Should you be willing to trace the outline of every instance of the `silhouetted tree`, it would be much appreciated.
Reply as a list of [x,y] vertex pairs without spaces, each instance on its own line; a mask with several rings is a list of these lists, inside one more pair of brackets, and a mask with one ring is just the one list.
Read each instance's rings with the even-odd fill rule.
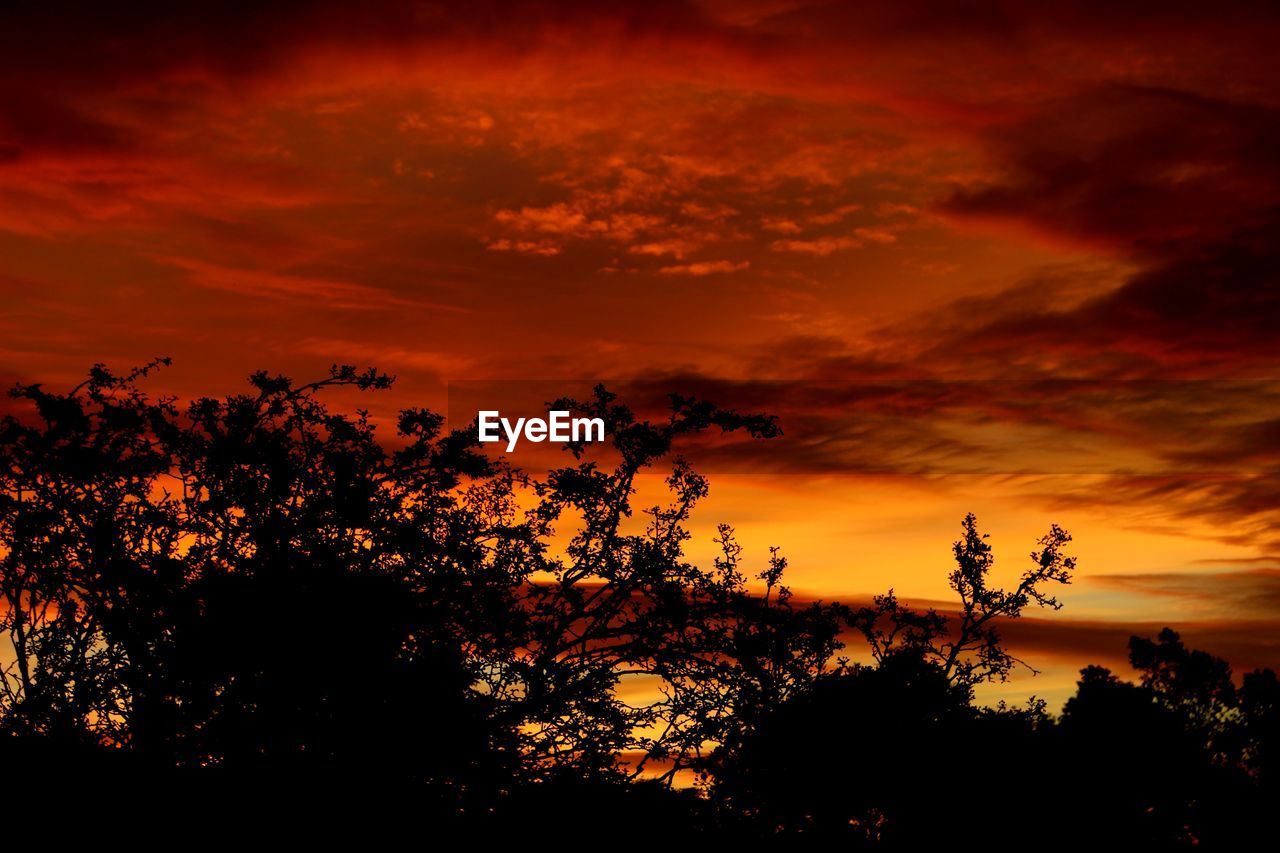
[[812,689],[785,702],[725,750],[715,779],[715,794],[727,807],[753,821],[759,830],[770,832],[805,832],[878,842],[896,833],[898,824],[934,781],[925,770],[941,757],[936,751],[946,747],[949,724],[957,717],[971,714],[966,693],[952,685],[939,666],[909,652],[888,656],[877,666],[852,666],[845,672],[823,678]]
[[475,666],[458,643],[475,611],[462,593],[489,583],[439,565],[464,555],[460,543],[475,539],[475,520],[448,497],[464,475],[486,474],[488,465],[456,437],[441,437],[439,417],[410,411],[400,419],[404,448],[392,454],[378,444],[366,415],[334,416],[317,401],[318,392],[330,387],[383,388],[389,378],[337,367],[327,379],[303,386],[260,373],[252,378],[254,394],[195,401],[181,414],[171,400],[150,401],[135,384],[150,368],[118,378],[99,366],[84,384],[63,396],[25,385],[14,393],[34,407],[34,423],[11,417],[4,422],[1,522],[5,548],[0,576],[7,605],[2,624],[13,651],[5,660],[0,726],[12,734],[127,751],[138,769],[215,768],[226,786],[282,784],[314,790],[420,783],[451,799],[492,774],[514,742],[491,724],[493,699],[474,690]]
[[1238,694],[1244,740],[1243,755],[1245,766],[1268,789],[1274,792],[1280,787],[1280,685],[1275,672],[1268,668],[1247,673],[1244,677]]
[[[372,825],[466,820],[519,830],[551,820],[558,835],[598,841],[635,817],[665,836],[806,833],[865,848],[911,850],[969,842],[992,848],[1018,847],[1051,834],[1051,844],[1241,849],[1260,835],[1279,798],[1280,687],[1272,670],[1248,672],[1238,684],[1225,660],[1187,647],[1172,629],[1129,643],[1136,683],[1088,666],[1058,721],[1035,699],[1022,708],[977,706],[974,689],[1026,665],[1003,643],[1000,626],[1032,606],[1059,609],[1053,590],[1076,570],[1065,531],[1053,525],[1011,590],[992,584],[994,555],[972,514],[964,519],[948,580],[958,599],[954,613],[912,609],[890,591],[863,608],[798,603],[784,583],[786,561],[776,549],[753,571],[728,524],[718,527],[713,563],[698,567],[684,556],[692,514],[710,484],[678,455],[679,442],[708,430],[775,436],[775,421],[675,395],[665,416],[646,421],[605,390],[552,406],[605,420],[611,445],[603,455],[569,442],[567,462],[540,477],[479,454],[473,429],[447,432],[439,414],[405,410],[386,439],[365,411],[337,415],[321,399],[330,389],[385,390],[391,377],[340,365],[312,384],[256,373],[249,393],[179,405],[139,389],[160,362],[121,376],[99,366],[65,395],[24,384],[12,392],[24,410],[0,421],[0,762],[26,808],[135,810],[142,790],[154,821],[182,822],[188,813],[259,816],[335,831],[346,814],[364,839]],[[844,627],[868,642],[867,664],[839,657]],[[639,480],[665,474],[665,499],[637,507]]]
[[[836,608],[794,607],[781,579],[786,562],[776,554],[760,574],[763,593],[750,591],[730,528],[720,528],[721,558],[704,570],[682,557],[690,514],[708,483],[677,457],[670,466],[670,503],[647,509],[648,526],[629,530],[636,478],[668,454],[679,438],[709,429],[775,435],[774,422],[677,397],[666,420],[640,421],[602,388],[587,402],[560,404],[606,418],[618,464],[607,470],[581,457],[539,479],[480,456],[472,431],[443,432],[443,418],[419,409],[401,413],[394,443],[380,442],[368,413],[333,414],[320,399],[330,388],[384,389],[390,377],[343,366],[311,384],[255,373],[251,393],[189,403],[146,397],[137,384],[159,363],[121,377],[96,366],[85,383],[63,395],[29,384],[13,392],[30,410],[4,419],[0,434],[0,626],[11,647],[0,658],[0,754],[127,756],[140,774],[184,770],[184,784],[283,786],[293,791],[408,786],[437,804],[441,814],[486,813],[533,782],[617,784],[656,765],[667,784],[736,730],[749,707],[777,701],[813,682],[839,646]],[[656,699],[627,701],[621,687],[641,675],[656,686]]]
[[1279,800],[1273,767],[1280,694],[1274,672],[1250,672],[1237,689],[1225,660],[1185,646],[1176,632],[1165,628],[1156,639],[1132,637],[1129,657],[1139,683],[1127,682],[1103,667],[1087,666],[1059,721],[1036,699],[1023,708],[976,706],[973,688],[982,681],[1004,680],[1018,660],[1004,648],[997,629],[1001,619],[1016,618],[1031,601],[1057,609],[1044,584],[1068,582],[1075,563],[1061,551],[1070,538],[1055,525],[1032,554],[1033,566],[1010,593],[989,587],[992,553],[969,515],[953,551],[957,567],[949,578],[961,601],[956,617],[908,608],[891,592],[851,614],[853,626],[867,639],[872,664],[853,664],[821,677],[807,690],[762,716],[719,751],[712,791],[726,826],[753,833],[801,833],[877,849],[915,850],[964,842],[990,849],[1015,849],[1034,842],[1066,850],[1103,842],[1134,849],[1200,848],[1234,850],[1258,843]]
[[1070,837],[1082,842],[1091,836],[1104,835],[1122,844],[1162,848],[1192,842],[1190,823],[1194,786],[1202,768],[1200,745],[1187,731],[1175,711],[1157,701],[1151,688],[1123,681],[1103,667],[1091,666],[1082,671],[1076,694],[1066,704],[1059,729],[1056,761],[1060,795],[1066,810],[1082,815]]
[[169,567],[169,556],[177,549],[173,503],[155,499],[154,485],[168,471],[169,458],[153,435],[154,420],[174,414],[168,402],[148,404],[132,383],[155,365],[120,379],[97,366],[86,381],[67,395],[48,394],[38,385],[18,387],[12,394],[31,403],[39,424],[30,426],[10,415],[0,428],[3,464],[0,468],[0,586],[5,600],[0,623],[10,647],[0,653],[0,728],[14,735],[38,735],[64,742],[127,742],[132,699],[127,689],[131,651],[111,631],[117,594],[137,560],[154,560],[160,573]]
[[[493,692],[514,697],[526,751],[549,774],[568,767],[572,775],[621,773],[615,756],[627,752],[636,756],[629,775],[636,776],[657,764],[668,783],[682,770],[702,771],[708,751],[732,736],[756,708],[770,706],[811,684],[839,647],[839,609],[815,604],[798,608],[781,582],[786,563],[776,552],[758,575],[764,594],[751,592],[731,527],[719,527],[720,556],[709,569],[695,566],[682,557],[690,514],[708,491],[708,482],[677,456],[666,479],[671,501],[643,509],[648,522],[636,532],[625,532],[638,475],[668,454],[679,438],[713,428],[765,437],[778,433],[772,419],[720,410],[707,403],[674,396],[669,417],[656,423],[640,420],[602,387],[588,401],[560,400],[552,406],[603,419],[618,459],[610,470],[581,459],[585,447],[570,445],[579,462],[553,471],[534,487],[540,499],[533,516],[548,527],[564,520],[577,527],[558,557],[539,550],[538,581],[527,588],[523,618],[527,633],[517,653],[494,669]],[[625,700],[617,689],[627,679],[649,684],[660,698],[635,705]]]
[[[1047,583],[1067,583],[1075,563],[1061,552],[1070,537],[1055,525],[1032,555],[1033,564],[1012,592],[993,588],[988,583],[994,557],[971,514],[963,522],[964,537],[952,547],[957,566],[948,579],[960,600],[955,626],[943,613],[909,609],[891,592],[849,615],[853,627],[866,638],[873,665],[853,664],[820,679],[811,690],[784,703],[719,751],[714,793],[732,812],[746,816],[759,831],[808,832],[876,846],[909,849],[950,840],[964,823],[999,820],[1012,832],[1042,810],[1030,788],[1009,788],[1004,774],[1035,772],[1033,758],[1044,748],[1039,734],[1049,725],[1042,703],[1033,700],[1026,709],[982,710],[973,705],[973,687],[983,680],[1003,680],[1018,661],[1001,643],[997,620],[1017,617],[1029,602],[1057,608],[1058,602],[1044,591]],[[1010,800],[1007,807],[991,797],[997,788]]]
[[1048,593],[1049,584],[1069,584],[1076,560],[1062,552],[1072,537],[1056,525],[1037,542],[1041,549],[1031,552],[1032,567],[1024,571],[1015,589],[1007,590],[991,586],[990,574],[995,560],[986,535],[978,531],[976,518],[971,512],[962,521],[963,537],[952,545],[956,566],[947,580],[959,599],[955,620],[933,610],[917,611],[902,604],[892,590],[855,612],[851,623],[867,639],[873,659],[879,661],[906,650],[938,665],[951,682],[969,688],[985,681],[1003,681],[1017,664],[1034,669],[1014,656],[1002,642],[999,632],[999,621],[1018,618],[1030,603],[1056,610],[1062,606],[1056,597]]
[[[1212,849],[1239,849],[1258,840],[1270,809],[1278,803],[1275,795],[1259,783],[1264,725],[1254,730],[1242,696],[1232,681],[1230,667],[1223,659],[1186,647],[1177,633],[1166,627],[1155,639],[1133,637],[1130,642],[1130,663],[1139,674],[1138,683],[1126,682],[1105,668],[1091,665],[1082,671],[1076,694],[1068,701],[1055,734],[1053,763],[1060,773],[1059,797],[1065,811],[1086,816],[1071,837],[1083,842],[1100,835],[1140,848],[1198,847]],[[1275,679],[1269,670],[1246,675],[1245,684],[1258,689],[1258,719],[1266,718],[1266,685]]]

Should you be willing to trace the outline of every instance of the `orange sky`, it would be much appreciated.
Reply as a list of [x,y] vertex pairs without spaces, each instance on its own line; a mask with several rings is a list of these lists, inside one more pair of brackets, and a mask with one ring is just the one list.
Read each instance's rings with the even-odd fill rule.
[[1275,13],[1231,3],[809,3],[793,2],[432,4],[369,0],[363,3],[143,4],[97,12],[76,3],[25,4],[0,31],[0,378],[68,385],[96,360],[124,368],[163,354],[176,360],[153,387],[179,393],[227,393],[259,367],[308,378],[336,361],[378,366],[399,376],[395,391],[367,403],[380,415],[406,405],[445,406],[448,380],[662,379],[678,390],[712,380],[721,395],[780,414],[787,435],[767,454],[716,466],[704,521],[730,520],[759,559],[775,543],[791,556],[794,586],[814,596],[863,596],[892,585],[905,597],[943,599],[949,544],[965,511],[977,511],[1010,575],[1051,521],[1074,532],[1082,571],[1062,613],[1018,633],[1047,676],[1014,687],[1059,697],[1082,662],[1122,657],[1126,630],[1168,623],[1240,665],[1280,664],[1280,511],[1276,255],[1280,242],[1280,70]]

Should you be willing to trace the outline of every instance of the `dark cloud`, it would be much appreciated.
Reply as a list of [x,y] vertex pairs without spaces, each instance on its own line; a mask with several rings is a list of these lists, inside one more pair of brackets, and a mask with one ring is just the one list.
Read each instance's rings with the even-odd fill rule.
[[[651,416],[659,415],[671,391],[698,397],[732,409],[776,415],[785,434],[765,445],[712,439],[689,453],[708,468],[806,473],[965,474],[1109,474],[1132,483],[1155,482],[1240,482],[1267,475],[1280,465],[1280,384],[1270,380],[928,379],[893,377],[856,379],[724,380],[685,370],[642,381],[602,381],[624,400]],[[566,387],[561,382],[476,382],[475,390],[484,389],[487,408],[516,408],[553,398]],[[477,403],[457,397],[450,409],[474,413]],[[820,350],[818,371],[829,364]]]
[[992,127],[987,136],[996,166],[1006,173],[994,184],[957,191],[943,207],[960,216],[1005,218],[1027,222],[1058,238],[1106,247],[1130,259],[1139,269],[1124,285],[1082,303],[998,316],[989,323],[941,341],[930,355],[935,360],[974,358],[1006,362],[1012,352],[1042,370],[1074,375],[1106,371],[1123,375],[1267,375],[1280,355],[1275,329],[1280,314],[1280,159],[1280,111],[1268,104],[1239,102],[1166,89],[1109,85],[1048,104],[1020,123]]
[[1252,242],[1250,235],[1259,231],[1268,238],[1280,205],[1280,165],[1273,153],[1280,144],[1280,110],[1265,104],[1237,102],[1170,89],[1108,84],[1045,103],[1022,121],[991,127],[986,134],[996,166],[1007,174],[994,185],[960,190],[946,204],[946,210],[969,216],[1008,216],[1036,223],[1053,234],[1076,237],[1163,260],[1170,254],[1193,255],[1201,247]]
[[308,49],[323,48],[350,52],[418,47],[446,41],[455,46],[495,41],[512,50],[539,48],[548,30],[569,28],[604,38],[630,39],[708,33],[712,26],[692,3],[668,1],[601,5],[587,2],[507,2],[484,0],[463,5],[405,0],[370,0],[358,4],[336,0],[283,0],[271,3],[203,0],[179,4],[149,0],[109,3],[87,0],[55,0],[19,5],[8,10],[0,46],[3,67],[17,76],[13,83],[68,84],[100,88],[186,71],[242,77],[280,69]]
[[966,359],[989,372],[993,366],[1010,365],[1019,371],[1064,376],[1270,376],[1280,352],[1280,339],[1274,333],[1280,314],[1280,220],[1262,228],[1234,233],[1224,240],[1188,249],[1180,245],[1171,247],[1167,258],[1155,260],[1119,288],[1071,308],[1002,316],[990,323],[939,342],[927,355],[928,360],[944,365]]
[[24,152],[81,150],[93,146],[116,148],[126,129],[90,116],[88,107],[100,107],[103,98],[153,100],[174,89],[186,100],[313,64],[332,64],[335,79],[347,70],[343,58],[405,63],[446,49],[461,60],[498,65],[543,49],[558,39],[627,45],[670,39],[715,39],[719,30],[691,4],[677,1],[614,4],[526,2],[423,3],[412,0],[371,0],[357,4],[338,0],[302,0],[169,3],[156,0],[110,3],[93,0],[52,0],[46,3],[25,3],[6,8],[0,35],[0,163],[18,159]]
[[1131,518],[1132,525],[1168,533],[1203,536],[1231,545],[1252,547],[1273,560],[1280,552],[1280,494],[1275,468],[1258,474],[1233,476],[1201,474],[1179,474],[1132,476],[1117,475],[1078,484],[1048,481],[1042,486],[1029,488],[1028,496],[1044,506],[1055,509],[1076,509]]
[[83,112],[51,100],[35,97],[30,93],[5,93],[0,88],[0,163],[18,160],[24,152],[35,151],[59,154],[71,154],[88,151],[104,151],[121,152],[130,146],[127,136],[118,128]]
[[1247,571],[1192,571],[1089,575],[1089,581],[1110,588],[1154,597],[1186,600],[1213,612],[1231,613],[1250,618],[1275,617],[1280,613],[1280,568],[1263,568]]

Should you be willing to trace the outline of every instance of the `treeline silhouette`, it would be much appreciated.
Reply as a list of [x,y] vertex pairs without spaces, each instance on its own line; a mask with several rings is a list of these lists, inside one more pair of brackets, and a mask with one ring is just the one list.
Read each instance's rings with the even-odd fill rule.
[[[1280,686],[1270,669],[1235,680],[1224,660],[1186,648],[1174,631],[1130,641],[1136,683],[1090,666],[1060,716],[1035,700],[1022,708],[978,706],[973,691],[1023,665],[1001,641],[1000,625],[1032,606],[1059,608],[1053,589],[1071,579],[1070,535],[1053,525],[1012,590],[991,585],[993,552],[970,514],[954,547],[956,615],[911,609],[890,592],[864,607],[797,602],[783,582],[787,561],[776,551],[752,573],[730,527],[720,526],[714,563],[697,567],[685,557],[689,517],[709,484],[674,452],[681,438],[712,429],[775,436],[775,422],[674,395],[668,417],[644,421],[605,390],[554,405],[605,420],[614,455],[606,466],[568,445],[566,465],[537,478],[479,454],[473,433],[445,431],[442,416],[419,409],[400,413],[395,439],[380,441],[366,412],[333,413],[320,398],[330,388],[386,389],[390,377],[342,365],[312,384],[256,373],[247,394],[186,404],[145,394],[140,381],[165,360],[121,376],[99,366],[67,394],[23,384],[12,391],[20,406],[0,427],[0,763],[10,796],[6,814],[44,814],[62,822],[106,819],[209,834],[249,825],[320,834],[455,831],[615,842],[648,838],[671,847],[696,839],[811,835],[857,849],[911,849],[959,843],[1001,848],[1118,842],[1146,849],[1187,845],[1234,850],[1262,834],[1277,803]],[[637,507],[637,478],[665,465],[666,501]],[[841,655],[850,636],[866,642],[856,662]]]

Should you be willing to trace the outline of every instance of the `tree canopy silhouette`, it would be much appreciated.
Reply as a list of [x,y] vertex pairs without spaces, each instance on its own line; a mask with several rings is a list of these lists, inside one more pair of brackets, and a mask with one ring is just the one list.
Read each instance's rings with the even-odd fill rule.
[[[638,813],[663,837],[805,833],[881,850],[969,841],[1009,848],[1045,834],[1076,846],[1105,838],[1146,848],[1185,845],[1239,850],[1277,804],[1280,685],[1270,669],[1235,677],[1225,660],[1185,646],[1176,631],[1130,641],[1134,683],[1100,667],[1087,667],[1060,717],[1034,698],[1023,708],[980,706],[974,690],[1026,666],[1003,641],[1002,627],[1032,606],[1054,610],[1076,567],[1066,531],[1051,525],[1011,589],[993,583],[994,551],[970,514],[952,551],[955,610],[914,609],[891,590],[862,607],[799,602],[785,585],[786,560],[776,549],[753,571],[729,524],[717,527],[718,557],[699,567],[685,556],[692,515],[710,483],[678,455],[681,441],[711,430],[774,437],[776,421],[675,395],[665,416],[645,420],[604,389],[552,405],[606,421],[612,454],[604,462],[570,441],[563,465],[538,475],[479,454],[474,429],[446,431],[441,415],[415,408],[399,413],[392,435],[381,435],[368,412],[334,413],[323,400],[335,388],[374,393],[391,385],[389,375],[340,365],[313,383],[257,372],[245,394],[180,402],[142,390],[162,361],[122,375],[99,366],[65,394],[20,384],[0,437],[0,767],[19,768],[25,802],[59,808],[144,790],[152,804],[250,814],[379,815],[379,826],[422,818],[527,828],[552,813],[556,831],[598,839]],[[639,478],[663,474],[665,499],[638,506]],[[849,637],[866,643],[843,657]]]
[[[677,457],[669,467],[669,503],[645,508],[646,525],[631,524],[637,476],[668,455],[680,437],[712,429],[772,436],[774,422],[675,396],[666,420],[642,421],[601,387],[590,400],[558,403],[606,419],[619,462],[605,471],[572,446],[570,463],[539,479],[484,458],[467,432],[444,433],[442,417],[419,409],[401,413],[394,442],[381,442],[367,413],[334,414],[321,397],[339,386],[374,392],[392,383],[386,375],[344,366],[309,384],[259,372],[247,394],[190,402],[148,398],[139,384],[159,363],[122,376],[96,366],[85,383],[62,395],[31,384],[13,391],[31,410],[3,421],[0,485],[0,625],[10,644],[0,672],[0,732],[82,750],[120,749],[156,767],[213,767],[222,772],[281,773],[312,781],[376,769],[378,780],[425,785],[449,797],[495,797],[515,780],[590,779],[614,782],[659,768],[664,779],[703,768],[707,748],[731,736],[743,705],[777,702],[812,682],[838,648],[838,610],[820,605],[796,607],[781,582],[785,563],[776,553],[760,573],[764,594],[752,593],[731,528],[720,528],[721,557],[708,568],[683,558],[687,521],[708,483]],[[654,685],[652,701],[628,700],[622,686],[641,677]]]
[[1135,685],[1096,665],[1083,669],[1076,693],[1056,720],[1034,696],[1025,707],[976,705],[973,689],[983,682],[1005,680],[1020,661],[1003,645],[1000,623],[1018,617],[1029,604],[1058,609],[1050,585],[1069,583],[1076,562],[1063,551],[1071,537],[1055,525],[1040,541],[1017,585],[1009,592],[992,586],[993,553],[970,514],[952,551],[956,567],[948,577],[959,602],[953,614],[911,609],[891,592],[850,613],[852,627],[866,639],[871,663],[848,663],[818,677],[809,690],[769,709],[719,750],[712,789],[715,802],[754,833],[799,833],[839,839],[846,846],[910,850],[967,842],[997,849],[1020,849],[1032,843],[1070,850],[1102,840],[1148,850],[1187,846],[1233,850],[1264,837],[1271,809],[1280,804],[1274,762],[1280,692],[1272,670],[1249,672],[1237,688],[1225,660],[1185,647],[1177,633],[1167,628],[1155,639],[1132,637],[1129,662],[1140,677]]

